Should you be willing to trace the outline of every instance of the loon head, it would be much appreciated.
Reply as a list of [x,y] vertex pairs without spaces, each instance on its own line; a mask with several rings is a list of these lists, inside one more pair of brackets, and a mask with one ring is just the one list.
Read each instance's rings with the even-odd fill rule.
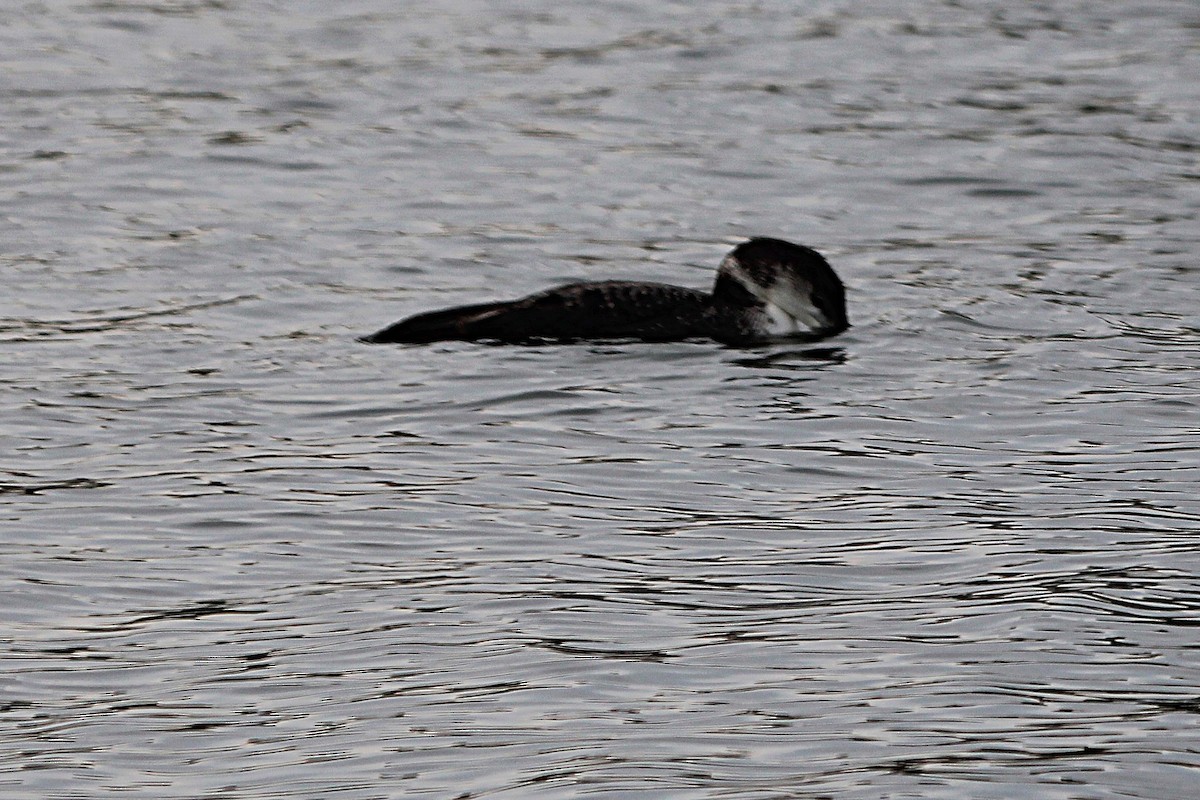
[[808,334],[825,336],[838,333],[849,327],[845,304],[845,294],[842,282],[824,258],[814,249],[771,238],[753,238],[739,245],[725,257],[719,268],[713,295],[717,301],[749,302],[762,307],[768,319],[768,334],[773,335]]

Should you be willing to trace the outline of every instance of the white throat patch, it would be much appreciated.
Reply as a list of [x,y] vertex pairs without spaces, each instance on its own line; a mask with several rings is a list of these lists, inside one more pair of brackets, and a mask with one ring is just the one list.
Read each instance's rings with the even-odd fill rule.
[[764,309],[767,321],[766,328],[766,334],[773,336],[784,336],[793,335],[802,331],[798,320],[782,308],[767,300]]
[[812,304],[808,294],[808,284],[797,285],[790,275],[784,275],[769,287],[764,287],[755,282],[736,259],[727,258],[722,267],[748,291],[755,297],[763,302],[769,336],[783,336],[808,332],[826,327],[828,323],[821,311]]

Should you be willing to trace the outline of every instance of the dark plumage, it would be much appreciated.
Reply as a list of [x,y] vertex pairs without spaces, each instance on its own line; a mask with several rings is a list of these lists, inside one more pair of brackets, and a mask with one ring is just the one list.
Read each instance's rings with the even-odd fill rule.
[[374,343],[424,343],[443,340],[490,340],[512,343],[552,340],[635,339],[649,341],[670,341],[695,338],[709,338],[728,343],[744,343],[784,336],[819,338],[839,333],[848,327],[842,282],[817,251],[777,239],[755,238],[737,246],[721,263],[712,293],[658,283],[608,281],[570,284],[516,300],[473,305],[417,314],[362,339]]

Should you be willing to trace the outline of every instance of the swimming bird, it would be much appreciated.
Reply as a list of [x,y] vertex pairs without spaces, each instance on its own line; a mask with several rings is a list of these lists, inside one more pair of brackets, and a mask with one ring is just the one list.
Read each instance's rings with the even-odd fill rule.
[[785,337],[818,340],[849,328],[842,282],[824,258],[814,249],[773,238],[753,238],[738,245],[721,261],[711,293],[660,283],[612,281],[573,283],[515,300],[464,306],[418,314],[361,338],[368,343],[425,343],[447,340],[491,340],[502,343],[623,339],[663,342],[705,337],[728,344],[745,344]]

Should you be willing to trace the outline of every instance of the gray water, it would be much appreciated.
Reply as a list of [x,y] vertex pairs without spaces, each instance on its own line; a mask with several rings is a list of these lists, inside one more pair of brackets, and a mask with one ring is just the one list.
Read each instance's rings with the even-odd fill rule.
[[[1200,765],[1200,290],[1200,7],[1190,2],[1136,2],[488,3],[41,0],[0,9],[0,639],[0,793],[6,798],[881,798],[1192,798]],[[828,342],[732,349],[708,342],[511,347],[479,345],[366,346],[354,338],[418,310],[512,296],[573,279],[643,279],[706,287],[727,248],[750,234],[786,237],[822,250],[848,283],[852,330]]]

